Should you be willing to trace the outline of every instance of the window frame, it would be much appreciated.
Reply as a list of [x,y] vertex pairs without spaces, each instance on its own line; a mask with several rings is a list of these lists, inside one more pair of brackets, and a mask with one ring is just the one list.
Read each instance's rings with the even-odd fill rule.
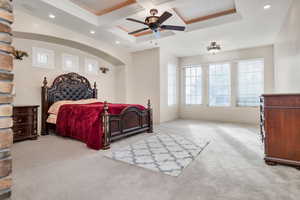
[[[222,107],[226,108],[231,107],[233,106],[232,101],[232,89],[233,85],[232,84],[232,80],[234,76],[232,74],[232,67],[233,67],[231,62],[230,61],[226,62],[226,61],[224,62],[216,62],[208,63],[207,66],[208,67],[207,74],[207,92],[207,98],[208,102],[207,103],[208,107],[215,108],[222,108]],[[228,105],[211,105],[210,102],[210,88],[211,84],[210,79],[210,66],[215,65],[225,65],[226,63],[229,67],[229,92],[228,96],[229,98]]]
[[[182,87],[183,95],[183,99],[184,105],[189,106],[203,106],[204,104],[204,73],[204,69],[202,65],[198,64],[191,64],[189,65],[185,65],[182,67],[183,73],[183,78],[182,76],[183,82],[183,89]],[[191,104],[192,103],[187,104],[186,97],[187,99],[186,92],[186,68],[200,68],[201,70],[201,94],[200,99],[201,97],[201,103]]]
[[[89,75],[98,75],[99,73],[99,64],[98,60],[91,58],[85,58],[85,73]],[[96,69],[94,69],[91,71],[88,69],[90,64],[94,65]]]
[[[74,72],[78,73],[79,71],[79,56],[66,53],[63,53],[62,56],[62,70],[68,72]],[[66,66],[66,62],[68,58],[69,59],[72,61],[72,67],[70,68]]]
[[262,93],[264,93],[265,89],[265,59],[263,58],[257,58],[253,59],[243,59],[236,61],[237,70],[236,71],[237,86],[236,89],[236,99],[235,106],[239,108],[258,108],[260,106],[259,104],[255,106],[239,105],[238,101],[239,97],[240,82],[239,75],[239,63],[242,62],[260,61],[264,62],[263,63],[262,72]]
[[[178,84],[178,73],[177,66],[176,64],[168,63],[167,72],[167,104],[169,107],[176,106],[178,103],[178,98],[177,100],[178,94],[177,90]],[[170,75],[172,75],[173,80],[172,85],[173,93],[173,97],[172,97],[174,101],[170,103],[170,90],[171,86],[169,85],[170,83]],[[171,73],[169,69],[170,65],[172,67],[172,71]]]
[[[46,48],[36,47],[32,47],[32,66],[35,67],[43,69],[54,69],[55,67],[55,55],[54,51]],[[48,58],[47,63],[42,63],[38,62],[38,55],[39,53],[44,54],[46,54]]]

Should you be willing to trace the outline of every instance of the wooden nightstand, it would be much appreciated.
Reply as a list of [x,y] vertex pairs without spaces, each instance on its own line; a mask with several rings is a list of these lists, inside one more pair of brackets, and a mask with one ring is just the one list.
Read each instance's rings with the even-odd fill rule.
[[38,137],[38,129],[38,105],[26,105],[22,106],[14,106],[13,109],[13,126],[14,136],[13,138],[14,142],[29,139],[37,139]]

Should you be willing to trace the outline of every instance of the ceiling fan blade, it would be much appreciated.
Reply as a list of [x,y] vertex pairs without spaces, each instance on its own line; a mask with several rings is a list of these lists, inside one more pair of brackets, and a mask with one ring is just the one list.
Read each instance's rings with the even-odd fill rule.
[[172,14],[166,11],[167,12],[165,12],[160,16],[158,20],[158,24],[162,24],[164,22],[172,16]]
[[167,25],[163,25],[159,28],[167,30],[184,31],[185,31],[186,27],[182,26],[177,26]]
[[125,19],[131,21],[142,24],[147,25],[146,23],[132,18],[127,18]]
[[148,28],[142,28],[144,29],[140,29],[129,33],[127,33],[131,35],[134,34],[144,31],[150,29]]

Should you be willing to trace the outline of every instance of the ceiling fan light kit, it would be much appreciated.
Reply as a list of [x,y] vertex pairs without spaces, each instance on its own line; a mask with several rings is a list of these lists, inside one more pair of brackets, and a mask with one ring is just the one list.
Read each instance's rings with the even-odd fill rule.
[[[145,25],[147,27],[129,33],[127,34],[133,35],[137,33],[145,31],[149,29],[153,31],[154,33],[158,33],[162,30],[185,31],[185,27],[183,26],[164,25],[161,25],[172,16],[172,14],[166,11],[160,17],[156,16],[158,14],[158,10],[156,9],[151,9],[150,12],[151,16],[146,17],[145,22],[140,21],[132,18],[127,18],[127,20]],[[155,34],[156,37],[159,37],[159,34]]]
[[211,42],[211,43],[207,48],[208,52],[214,54],[215,54],[221,51],[221,47],[218,43],[217,45],[217,42]]

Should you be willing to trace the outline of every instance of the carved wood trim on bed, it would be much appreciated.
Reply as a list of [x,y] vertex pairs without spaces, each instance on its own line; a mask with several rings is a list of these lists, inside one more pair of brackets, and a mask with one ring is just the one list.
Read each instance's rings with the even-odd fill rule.
[[42,102],[42,127],[41,131],[43,136],[48,134],[47,125],[46,121],[48,117],[48,111],[51,105],[57,101],[66,100],[79,100],[93,98],[97,98],[97,94],[96,81],[94,84],[94,88],[92,88],[90,82],[84,77],[76,73],[67,73],[69,74],[64,74],[57,77],[53,82],[52,86],[50,87],[47,86],[48,82],[46,77],[44,78],[42,90],[42,98],[41,96]]
[[[58,76],[54,81],[51,87],[47,86],[48,82],[45,76],[42,88],[42,135],[49,135],[49,128],[51,127],[55,128],[55,125],[47,123],[48,113],[50,106],[54,103],[58,101],[65,100],[77,100],[93,98],[97,98],[97,90],[96,83],[94,83],[94,87],[92,88],[89,81],[84,77],[78,74],[74,73],[69,73]],[[134,106],[129,106],[122,111],[119,115],[112,115],[108,113],[109,106],[107,102],[105,102],[104,107],[104,111],[102,114],[103,125],[102,129],[104,133],[104,149],[109,149],[111,141],[117,140],[127,136],[143,132],[147,132],[152,133],[153,129],[152,110],[150,100],[148,100],[148,106],[146,110],[141,110]]]

